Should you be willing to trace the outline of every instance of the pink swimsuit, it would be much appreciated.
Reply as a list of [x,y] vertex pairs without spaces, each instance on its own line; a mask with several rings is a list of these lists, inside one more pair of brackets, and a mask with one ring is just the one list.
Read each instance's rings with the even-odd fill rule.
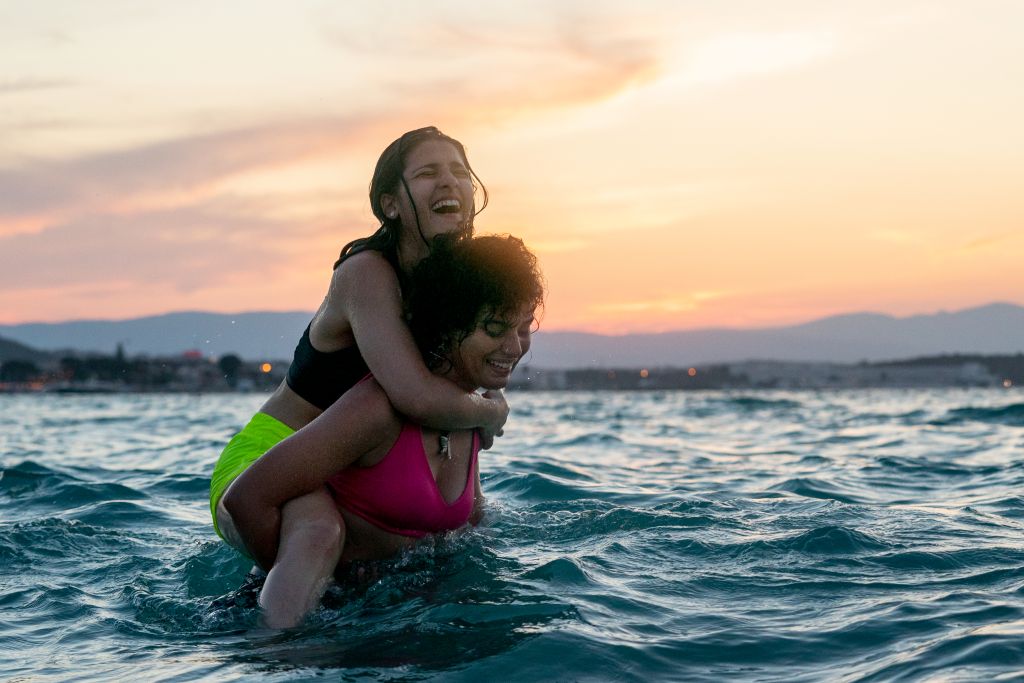
[[327,482],[338,506],[363,518],[372,524],[388,532],[413,537],[423,537],[427,534],[456,529],[466,524],[473,509],[479,441],[477,434],[473,432],[472,453],[466,483],[461,495],[450,504],[445,501],[432,474],[422,442],[422,430],[417,424],[405,423],[398,439],[381,461],[371,467],[350,467],[331,476]]

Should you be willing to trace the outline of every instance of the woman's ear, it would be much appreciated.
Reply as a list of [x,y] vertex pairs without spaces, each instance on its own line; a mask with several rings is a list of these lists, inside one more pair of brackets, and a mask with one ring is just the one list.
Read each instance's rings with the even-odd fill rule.
[[380,200],[381,208],[385,216],[390,219],[398,218],[398,204],[395,196],[387,193],[381,193]]

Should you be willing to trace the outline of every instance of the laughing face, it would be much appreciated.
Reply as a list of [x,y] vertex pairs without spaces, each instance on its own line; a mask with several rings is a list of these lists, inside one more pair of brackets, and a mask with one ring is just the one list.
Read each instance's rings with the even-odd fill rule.
[[449,376],[466,389],[501,389],[505,387],[515,366],[530,348],[531,335],[535,324],[534,309],[526,306],[516,314],[506,316],[484,315],[471,334],[464,339],[452,355],[452,370]]
[[422,142],[406,155],[403,176],[406,185],[395,188],[394,192],[382,195],[381,204],[386,216],[400,218],[402,226],[401,241],[408,247],[420,251],[419,243],[426,249],[424,242],[439,234],[465,229],[474,216],[473,185],[471,174],[457,148],[445,140],[437,139]]

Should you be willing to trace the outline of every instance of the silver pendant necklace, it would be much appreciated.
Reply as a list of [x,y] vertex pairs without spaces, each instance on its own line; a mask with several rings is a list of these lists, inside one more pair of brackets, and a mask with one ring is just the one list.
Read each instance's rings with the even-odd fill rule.
[[451,460],[450,444],[450,440],[449,438],[450,432],[445,431],[440,433],[439,438],[439,454],[444,456],[447,460]]

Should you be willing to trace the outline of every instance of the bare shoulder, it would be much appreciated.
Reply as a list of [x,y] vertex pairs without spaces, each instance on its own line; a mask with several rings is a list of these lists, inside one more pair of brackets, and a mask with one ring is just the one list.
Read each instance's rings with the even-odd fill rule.
[[[339,268],[332,285],[331,298],[334,302],[331,307],[337,313],[343,315],[365,355],[364,345],[376,339],[392,339],[395,335],[393,328],[388,327],[393,323],[400,324],[401,312],[401,291],[398,277],[391,265],[383,255],[378,252],[365,251],[359,253],[345,261]],[[370,363],[372,369],[379,369]]]
[[378,286],[382,283],[392,283],[397,286],[397,277],[392,266],[380,251],[367,250],[358,253],[348,258],[335,270],[332,280],[332,286],[358,286],[369,281]]
[[328,292],[313,321],[314,347],[327,351],[353,344],[352,333],[352,316],[354,311],[362,311],[368,306],[372,309],[380,304],[400,300],[400,289],[397,277],[389,262],[379,252],[368,250],[351,256],[334,270]]

